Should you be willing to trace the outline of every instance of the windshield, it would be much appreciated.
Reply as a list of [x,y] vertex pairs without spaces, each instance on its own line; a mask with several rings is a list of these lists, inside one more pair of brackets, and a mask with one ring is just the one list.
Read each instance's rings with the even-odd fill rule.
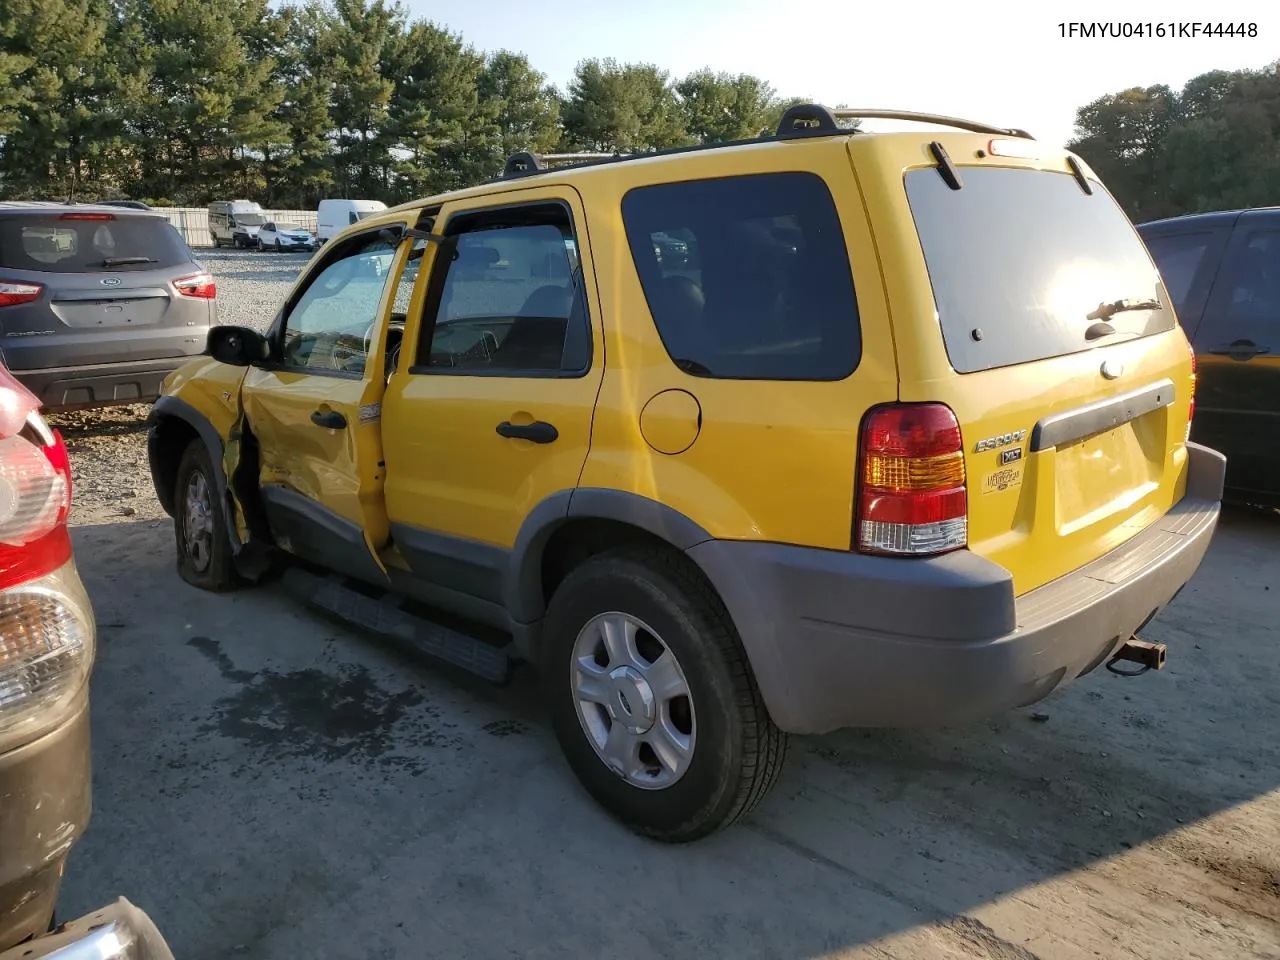
[[265,219],[263,215],[257,213],[238,212],[231,214],[238,225],[251,226],[259,226],[265,223]]
[[1093,194],[1086,194],[1071,174],[1014,168],[962,168],[963,188],[952,191],[932,167],[910,171],[905,178],[906,193],[921,241],[950,364],[957,372],[966,373],[1049,358],[1169,330],[1175,323],[1172,311],[1162,308],[1121,310],[1106,317],[1115,334],[1086,339],[1092,313],[1105,303],[1160,300],[1158,271],[1129,220],[1107,193],[1095,185]]
[[96,219],[79,219],[55,215],[20,215],[0,219],[0,268],[66,273],[106,271],[115,272],[167,268],[192,261],[193,256],[185,241],[170,223],[160,217],[128,215],[93,215]]

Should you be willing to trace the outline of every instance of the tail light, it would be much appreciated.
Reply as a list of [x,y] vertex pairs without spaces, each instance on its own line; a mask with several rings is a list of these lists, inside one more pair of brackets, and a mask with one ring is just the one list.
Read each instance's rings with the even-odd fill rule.
[[36,283],[20,282],[0,280],[0,307],[12,306],[32,302],[40,296],[43,290],[43,285]]
[[179,293],[185,296],[196,298],[212,299],[216,298],[216,284],[212,276],[207,273],[201,273],[175,281],[174,284]]
[[1197,375],[1197,360],[1194,348],[1190,348],[1190,356],[1191,368],[1189,388],[1190,396],[1188,411],[1188,418],[1186,430],[1186,441],[1190,441],[1192,422],[1194,417],[1196,401]]
[[0,737],[26,722],[36,722],[72,699],[87,676],[92,662],[94,628],[91,607],[72,563],[72,548],[67,523],[71,505],[71,473],[66,448],[57,432],[50,429],[38,412],[38,400],[0,366]]
[[960,427],[954,413],[943,404],[895,404],[874,409],[865,420],[862,428],[855,539],[856,550],[867,553],[912,556],[936,554],[964,547],[967,543],[967,499],[965,467]]
[[105,213],[80,212],[78,213],[64,213],[59,218],[63,220],[88,221],[112,221],[116,219],[115,214]]

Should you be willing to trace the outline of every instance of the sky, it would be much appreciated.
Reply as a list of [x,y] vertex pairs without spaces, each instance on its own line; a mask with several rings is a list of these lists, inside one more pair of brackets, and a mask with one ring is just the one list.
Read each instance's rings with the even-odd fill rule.
[[[1218,5],[1170,0],[1158,3],[1111,2],[1045,3],[990,0],[855,3],[826,0],[646,0],[636,3],[541,3],[528,0],[402,0],[411,14],[451,28],[480,50],[506,49],[521,52],[563,91],[580,59],[613,57],[621,62],[652,62],[677,77],[704,67],[763,77],[783,96],[803,96],[823,103],[929,112],[1028,130],[1038,139],[1060,145],[1072,137],[1076,109],[1099,97],[1130,87],[1163,83],[1177,89],[1190,78],[1212,69],[1258,68],[1280,57],[1280,5],[1260,0],[1224,0]],[[1256,23],[1258,36],[1064,38],[1062,24],[1067,21],[1117,24]],[[903,129],[902,123],[866,122],[865,129]]]

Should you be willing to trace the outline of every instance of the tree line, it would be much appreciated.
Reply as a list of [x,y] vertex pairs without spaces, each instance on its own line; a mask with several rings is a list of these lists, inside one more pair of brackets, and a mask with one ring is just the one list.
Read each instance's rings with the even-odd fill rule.
[[1136,87],[1098,99],[1077,111],[1076,137],[1069,146],[1093,167],[1135,222],[1195,212],[1280,204],[1280,62],[1258,70],[1212,71],[1193,78],[1178,91],[1164,85]]
[[430,21],[411,18],[396,0],[307,0],[278,8],[266,0],[5,0],[0,6],[0,197],[96,199],[131,197],[159,204],[203,204],[214,198],[246,197],[272,207],[312,208],[325,196],[370,197],[392,203],[478,182],[499,173],[507,156],[520,150],[621,152],[751,137],[774,124],[788,104],[760,77],[703,71],[677,79],[653,65],[584,59],[562,93],[519,52],[478,52],[463,37]]
[[[460,35],[428,20],[412,19],[396,0],[299,0],[280,7],[267,0],[4,0],[0,5],[0,198],[85,199],[132,197],[158,204],[201,205],[215,198],[246,197],[270,207],[312,208],[325,196],[370,197],[393,203],[474,183],[498,174],[506,157],[519,150],[625,152],[751,137],[774,127],[785,107],[804,98],[784,99],[762,78],[703,70],[677,79],[656,66],[588,58],[561,92],[519,52],[480,52]],[[1215,71],[1191,80],[1179,92],[1164,86],[1127,89],[1080,108],[1072,147],[1098,171],[1131,216],[1138,220],[1206,209],[1274,203],[1280,182],[1280,75],[1274,65],[1258,71]]]

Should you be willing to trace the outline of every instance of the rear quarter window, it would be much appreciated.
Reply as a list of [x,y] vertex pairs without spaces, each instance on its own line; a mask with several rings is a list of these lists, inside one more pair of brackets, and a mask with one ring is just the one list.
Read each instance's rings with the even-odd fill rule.
[[1185,312],[1190,292],[1196,278],[1203,266],[1214,237],[1213,233],[1207,232],[1156,235],[1144,238],[1148,249],[1156,262],[1168,292],[1179,314]]
[[57,273],[124,272],[174,267],[192,261],[191,251],[176,229],[167,221],[158,217],[120,216],[105,220],[71,219],[52,216],[19,216],[0,219],[0,268]]
[[807,173],[777,173],[662,184],[633,189],[623,198],[622,213],[629,246],[657,332],[673,362],[688,374],[714,378],[760,380],[835,380],[850,376],[860,361],[861,335],[853,279],[838,214],[829,189],[820,177]]
[[1162,308],[1117,312],[1109,319],[1117,334],[1095,342],[1085,340],[1089,314],[1102,304],[1123,300],[1151,300],[1157,298],[1160,276],[1135,228],[1107,192],[1097,188],[1087,195],[1070,174],[1026,169],[962,167],[963,188],[952,191],[933,167],[908,171],[904,185],[924,255],[949,361],[956,372],[965,373],[1037,361],[1173,329],[1173,312]]

